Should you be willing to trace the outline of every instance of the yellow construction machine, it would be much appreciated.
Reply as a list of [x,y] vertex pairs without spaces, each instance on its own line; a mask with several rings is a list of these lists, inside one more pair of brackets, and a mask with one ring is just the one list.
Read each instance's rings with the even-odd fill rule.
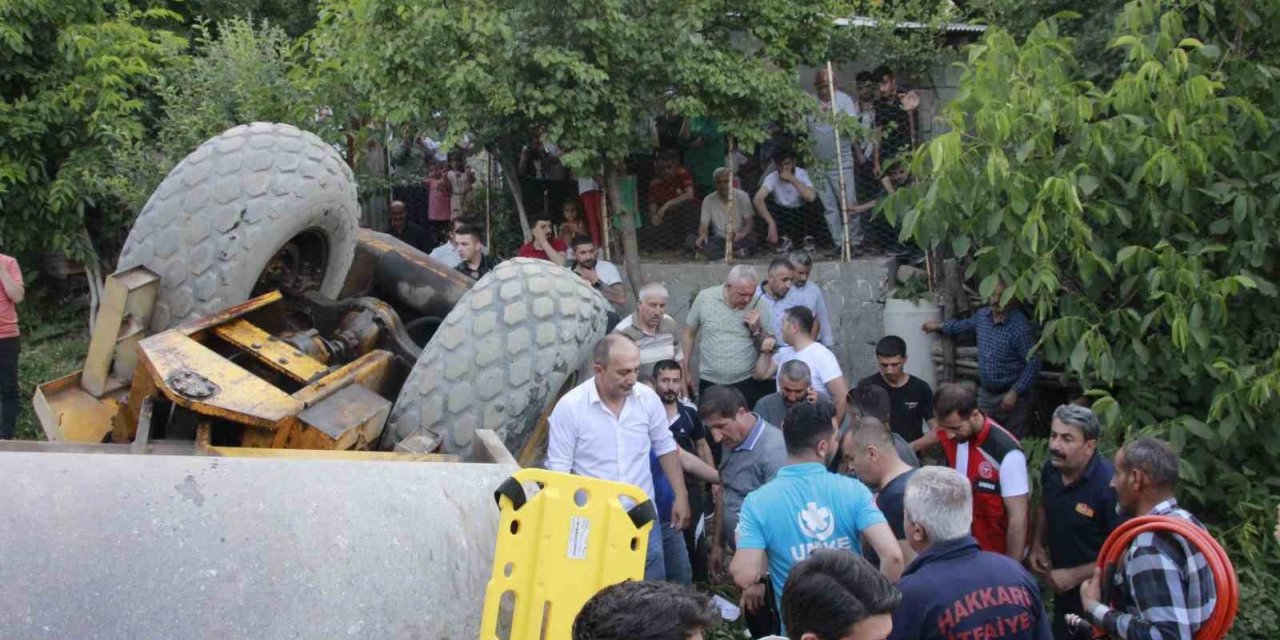
[[499,522],[492,492],[524,462],[540,456],[535,426],[605,332],[607,301],[568,270],[544,261],[510,259],[476,283],[389,235],[359,228],[360,212],[352,173],[335,150],[314,135],[286,125],[257,123],[236,127],[204,143],[174,168],[144,206],[100,295],[84,369],[37,387],[33,406],[49,442],[0,444],[0,638],[84,638],[475,638]]
[[124,246],[118,271],[106,279],[84,369],[38,387],[34,407],[49,440],[88,443],[188,442],[216,455],[264,455],[248,449],[290,449],[468,455],[478,429],[494,430],[511,451],[537,456],[529,435],[545,409],[605,329],[605,300],[566,270],[542,261],[510,260],[478,283],[386,234],[358,228],[358,207],[349,170],[333,150],[314,136],[286,125],[240,126],[204,144],[174,169],[142,211]]

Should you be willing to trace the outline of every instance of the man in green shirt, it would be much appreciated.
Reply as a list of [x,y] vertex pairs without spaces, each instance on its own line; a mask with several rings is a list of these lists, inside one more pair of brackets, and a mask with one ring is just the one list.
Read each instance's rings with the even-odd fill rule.
[[727,152],[726,141],[715,120],[702,116],[692,118],[688,123],[688,129],[683,132],[682,140],[685,148],[684,159],[698,189],[697,194],[700,198],[714,191],[714,171],[724,165]]
[[[749,407],[762,397],[774,391],[772,380],[758,381],[751,375],[759,358],[769,358],[775,346],[773,321],[767,308],[757,294],[758,272],[750,265],[737,265],[731,270],[725,283],[702,290],[693,301],[687,315],[682,343],[684,356],[683,364],[691,384],[694,379],[699,381],[699,391],[716,384],[734,386],[746,397]],[[698,370],[690,368],[695,345],[698,353]]]

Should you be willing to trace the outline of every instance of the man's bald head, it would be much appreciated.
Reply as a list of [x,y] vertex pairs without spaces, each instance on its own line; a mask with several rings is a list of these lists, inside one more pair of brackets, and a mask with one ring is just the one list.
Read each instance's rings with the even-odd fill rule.
[[877,418],[868,416],[864,416],[857,421],[850,433],[850,438],[855,447],[864,448],[868,446],[874,446],[882,451],[887,449],[896,453],[892,432],[886,424]]
[[639,356],[639,349],[635,342],[622,334],[612,333],[607,335],[596,344],[593,351],[593,363],[603,367],[608,365],[611,358],[628,356],[633,354]]
[[640,365],[640,350],[632,340],[620,334],[609,334],[597,343],[593,351],[595,380],[597,391],[601,397],[613,401],[621,400],[631,393],[637,381]]
[[891,430],[879,419],[872,417],[863,417],[858,420],[846,435],[842,443],[842,465],[845,471],[853,473],[871,487],[882,487],[892,469],[902,463],[896,450]]

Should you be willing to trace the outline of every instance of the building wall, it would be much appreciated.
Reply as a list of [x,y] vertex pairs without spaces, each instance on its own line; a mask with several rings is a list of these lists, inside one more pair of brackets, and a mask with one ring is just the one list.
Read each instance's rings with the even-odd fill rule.
[[[809,282],[818,284],[822,289],[835,330],[833,350],[851,386],[859,379],[875,371],[874,344],[883,334],[883,301],[894,262],[892,258],[857,259],[848,263],[834,262],[816,262]],[[722,285],[730,267],[722,263],[670,263],[666,264],[645,264],[644,280],[664,282],[670,293],[667,313],[683,324],[690,304],[695,294],[706,287]],[[756,268],[763,279],[766,269],[766,264],[757,264]]]

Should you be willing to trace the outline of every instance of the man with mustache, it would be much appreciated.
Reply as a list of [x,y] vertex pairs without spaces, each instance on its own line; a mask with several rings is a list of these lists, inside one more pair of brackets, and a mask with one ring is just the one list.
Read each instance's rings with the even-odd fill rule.
[[1115,471],[1111,462],[1097,452],[1100,423],[1091,409],[1068,403],[1058,407],[1053,414],[1049,444],[1050,456],[1045,463],[1041,475],[1042,501],[1033,536],[1030,567],[1043,583],[1056,594],[1053,609],[1053,632],[1057,640],[1088,638],[1088,631],[1071,629],[1065,622],[1065,614],[1084,615],[1078,587],[1093,574],[1094,563],[1105,539],[1122,520],[1116,510],[1117,496],[1110,484]]

